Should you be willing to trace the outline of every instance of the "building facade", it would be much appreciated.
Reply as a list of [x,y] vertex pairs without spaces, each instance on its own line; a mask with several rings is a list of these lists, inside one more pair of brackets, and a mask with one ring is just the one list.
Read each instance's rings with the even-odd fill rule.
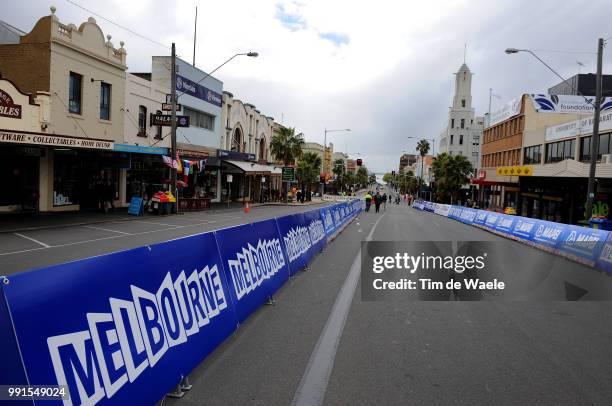
[[[19,37],[19,41],[0,44],[0,74],[13,85],[4,84],[4,90],[23,105],[23,95],[27,94],[42,110],[33,117],[21,117],[30,122],[4,121],[2,128],[12,135],[5,136],[0,144],[3,155],[24,154],[18,148],[27,147],[28,158],[18,165],[8,164],[2,170],[11,173],[32,173],[37,177],[22,193],[28,195],[29,204],[8,206],[39,211],[56,211],[105,208],[106,204],[121,205],[124,200],[126,173],[129,166],[130,154],[116,149],[115,145],[123,143],[124,115],[122,109],[125,92],[126,52],[121,41],[119,49],[113,46],[110,35],[105,36],[94,19],[90,18],[79,26],[61,23],[51,7],[51,14],[40,19],[29,33]],[[28,102],[28,110],[36,109]]]
[[273,118],[262,114],[253,104],[245,103],[235,98],[232,93],[225,91],[223,95],[222,121],[224,125],[224,132],[221,138],[221,148],[218,155],[222,160],[222,181],[223,195],[226,200],[240,200],[256,202],[262,202],[279,199],[280,190],[280,176],[282,172],[282,165],[274,164],[270,146],[274,130],[278,128]]
[[482,137],[482,133],[484,125],[484,117],[475,116],[475,111],[472,105],[471,87],[473,74],[465,63],[464,63],[455,75],[455,88],[452,106],[449,108],[448,120],[446,125],[440,136],[439,151],[441,153],[445,152],[452,155],[464,155],[470,162],[475,170],[480,168],[480,161]]
[[[575,108],[551,110],[541,108],[537,95],[524,94],[519,98],[510,102],[501,109],[502,113],[492,114],[492,125],[484,130],[482,152],[482,168],[472,183],[480,184],[479,202],[482,207],[500,211],[510,206],[526,216],[546,218],[559,217],[545,213],[558,211],[554,208],[555,203],[545,203],[551,209],[541,210],[542,203],[539,192],[530,192],[521,188],[529,183],[535,172],[533,165],[541,162],[550,150],[552,160],[564,160],[574,154],[572,145],[564,145],[560,151],[551,147],[547,150],[544,144],[546,128],[583,117],[582,113],[584,101],[581,97],[565,96],[565,98],[576,104]],[[553,200],[552,195],[542,194],[543,199],[551,202],[558,201],[556,196]]]

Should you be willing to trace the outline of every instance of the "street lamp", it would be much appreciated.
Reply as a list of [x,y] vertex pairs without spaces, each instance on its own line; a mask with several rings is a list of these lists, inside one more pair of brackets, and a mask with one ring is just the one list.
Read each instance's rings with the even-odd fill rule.
[[[601,108],[602,90],[602,59],[605,40],[601,38],[598,41],[597,64],[596,87],[596,95],[594,107],[593,127],[593,131],[591,139],[591,154],[588,183],[586,211],[586,221],[592,219],[592,210],[594,197],[596,165],[599,152],[599,124]],[[515,54],[521,52],[526,52],[530,54],[544,65],[579,95],[584,97],[588,104],[592,103],[584,95],[532,51],[527,49],[507,48],[505,51],[506,54]]]
[[[325,174],[326,164],[327,147],[326,143],[327,133],[334,132],[351,132],[351,128],[341,129],[326,129],[325,127],[324,132],[324,141],[323,162],[323,171]],[[323,182],[322,185],[322,190],[321,197],[323,197],[325,190],[325,182]],[[330,160],[331,162],[331,158],[330,156]]]
[[[176,89],[176,74],[177,72],[175,43],[172,43],[171,54],[171,117],[171,152],[173,161],[177,159],[176,120],[176,106],[178,99],[184,92],[177,94]],[[239,56],[257,57],[259,53],[251,51],[246,53],[238,53],[234,55],[200,79],[200,80],[195,83],[200,83],[230,61]],[[178,203],[177,182],[176,178],[177,170],[174,166],[171,169],[171,190],[174,195],[175,193],[176,201],[174,209],[178,212]]]

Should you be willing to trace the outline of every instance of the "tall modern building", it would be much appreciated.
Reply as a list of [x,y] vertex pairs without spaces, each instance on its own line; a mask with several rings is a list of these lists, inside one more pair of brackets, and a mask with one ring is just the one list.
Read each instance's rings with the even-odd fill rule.
[[452,105],[449,110],[448,120],[445,128],[440,135],[440,145],[439,149],[440,153],[446,152],[452,155],[465,155],[476,170],[480,167],[480,148],[484,123],[484,117],[475,117],[475,112],[472,106],[471,84],[473,74],[464,62],[455,76],[455,91]]

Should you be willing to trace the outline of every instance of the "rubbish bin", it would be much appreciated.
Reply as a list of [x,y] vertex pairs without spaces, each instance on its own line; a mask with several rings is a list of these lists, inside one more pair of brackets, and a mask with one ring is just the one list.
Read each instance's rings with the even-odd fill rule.
[[603,230],[612,231],[612,221],[609,220],[604,218],[592,218],[589,220],[589,224],[590,228]]

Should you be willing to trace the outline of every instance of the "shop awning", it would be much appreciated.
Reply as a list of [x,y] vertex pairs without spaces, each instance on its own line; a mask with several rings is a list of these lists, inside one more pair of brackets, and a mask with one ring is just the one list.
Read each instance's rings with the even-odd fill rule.
[[224,163],[227,163],[236,167],[243,171],[245,174],[252,175],[263,175],[280,176],[283,170],[279,167],[271,165],[264,165],[253,162],[243,161],[227,160],[223,160]]

